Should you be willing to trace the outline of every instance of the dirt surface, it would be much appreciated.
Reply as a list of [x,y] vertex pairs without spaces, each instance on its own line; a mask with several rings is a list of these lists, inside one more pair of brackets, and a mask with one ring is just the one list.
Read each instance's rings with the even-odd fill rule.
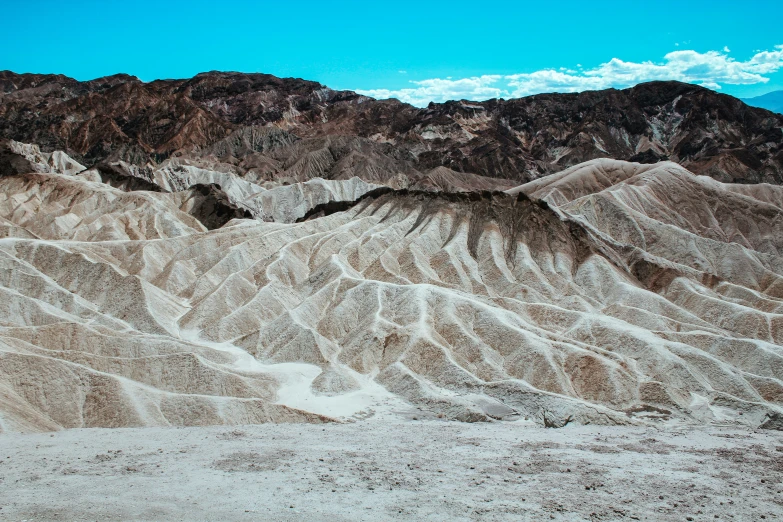
[[521,423],[465,424],[412,417],[405,421],[386,423],[363,422],[329,425],[273,425],[191,428],[81,429],[31,435],[0,435],[0,520],[388,520],[783,520],[783,434],[771,431],[750,431],[724,426],[655,428],[576,426],[550,430]]

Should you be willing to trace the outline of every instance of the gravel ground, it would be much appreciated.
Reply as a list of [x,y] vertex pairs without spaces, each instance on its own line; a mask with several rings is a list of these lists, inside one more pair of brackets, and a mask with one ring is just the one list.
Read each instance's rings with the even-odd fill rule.
[[466,424],[446,421],[410,420],[391,422],[363,422],[329,425],[260,425],[231,427],[111,429],[78,429],[48,434],[0,435],[0,520],[331,520],[678,520],[783,520],[783,433],[715,426],[651,428],[571,426],[561,429],[543,429],[519,423]]

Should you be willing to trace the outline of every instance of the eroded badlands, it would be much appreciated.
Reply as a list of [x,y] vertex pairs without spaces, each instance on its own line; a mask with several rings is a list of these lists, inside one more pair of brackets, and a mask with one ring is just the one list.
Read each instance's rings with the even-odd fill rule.
[[650,425],[723,423],[779,429],[783,421],[783,188],[771,185],[733,185],[698,176],[671,162],[649,165],[597,159],[515,188],[470,189],[444,171],[428,186],[406,189],[357,178],[263,185],[236,174],[187,165],[142,173],[128,165],[87,169],[61,153],[43,154],[37,147],[11,142],[6,147],[16,169],[0,181],[0,428],[7,433],[90,427],[182,426],[387,419],[412,406],[443,419],[525,421],[552,428],[572,424]]

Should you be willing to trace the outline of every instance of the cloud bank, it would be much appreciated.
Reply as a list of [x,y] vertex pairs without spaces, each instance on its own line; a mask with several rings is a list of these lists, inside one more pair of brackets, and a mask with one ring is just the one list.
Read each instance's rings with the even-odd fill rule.
[[462,79],[440,78],[412,81],[413,87],[395,90],[383,89],[357,90],[358,93],[380,99],[393,98],[418,106],[426,106],[430,101],[439,102],[456,99],[483,100],[493,98],[512,98],[547,92],[576,92],[609,88],[626,88],[642,82],[657,80],[676,80],[700,85],[713,89],[721,89],[721,85],[745,85],[769,82],[767,75],[783,69],[783,45],[776,45],[773,51],[759,51],[746,61],[737,61],[729,56],[728,46],[721,51],[710,51],[703,53],[691,50],[678,50],[666,54],[661,63],[646,62],[628,62],[615,58],[592,69],[546,69],[533,72],[508,75],[485,75]]

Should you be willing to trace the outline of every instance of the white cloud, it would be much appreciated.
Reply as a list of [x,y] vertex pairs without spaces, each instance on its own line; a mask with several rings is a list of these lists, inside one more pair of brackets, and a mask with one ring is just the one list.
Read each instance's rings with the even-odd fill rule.
[[416,87],[393,90],[382,89],[366,90],[357,90],[358,93],[377,98],[397,98],[408,103],[419,106],[425,106],[431,101],[445,101],[449,99],[460,99],[464,98],[479,99],[487,99],[501,97],[505,93],[500,87],[491,87],[503,79],[502,75],[484,75],[479,77],[456,79],[432,79],[417,81],[411,81]]
[[722,85],[732,85],[766,83],[770,79],[765,76],[783,69],[783,45],[778,45],[771,51],[759,51],[746,61],[738,61],[730,57],[728,46],[722,51],[710,51],[702,53],[691,50],[676,50],[664,56],[663,62],[628,62],[615,58],[592,69],[581,69],[577,71],[563,67],[509,75],[487,75],[458,79],[430,79],[411,82],[412,87],[395,90],[381,89],[357,90],[358,93],[377,98],[395,98],[422,107],[431,101],[440,102],[452,99],[466,99],[479,100],[502,97],[518,97],[545,92],[576,92],[614,87],[621,88],[652,80],[675,80],[697,84],[714,89],[720,89]]

